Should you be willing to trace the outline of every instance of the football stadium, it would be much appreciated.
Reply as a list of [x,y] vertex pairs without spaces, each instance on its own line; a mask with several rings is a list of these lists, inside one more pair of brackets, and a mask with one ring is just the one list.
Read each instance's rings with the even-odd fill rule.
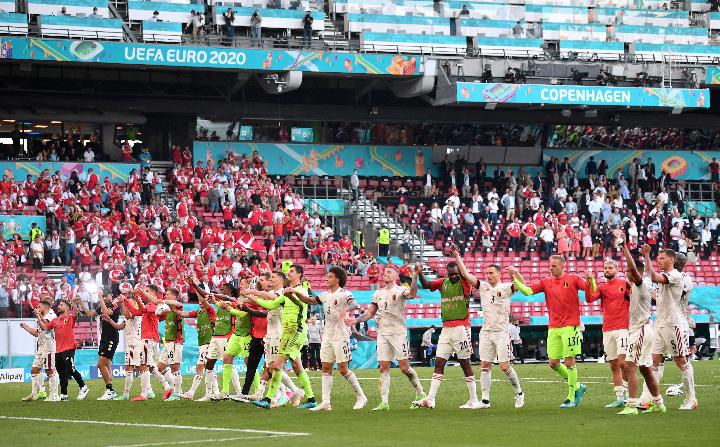
[[715,444],[720,413],[720,217],[720,0],[0,0],[0,428],[10,446],[58,445],[142,447],[184,445],[345,445],[349,446],[522,445]]

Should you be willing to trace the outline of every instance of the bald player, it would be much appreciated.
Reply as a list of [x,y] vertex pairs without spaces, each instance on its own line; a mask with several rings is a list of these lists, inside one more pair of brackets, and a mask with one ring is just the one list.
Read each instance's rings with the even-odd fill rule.
[[625,279],[617,277],[618,269],[618,263],[612,259],[604,262],[604,276],[608,282],[596,285],[595,276],[589,272],[585,278],[589,288],[585,290],[585,302],[592,303],[600,298],[603,318],[602,332],[603,336],[603,347],[612,373],[615,395],[615,400],[606,406],[606,408],[622,408],[625,404],[625,394],[627,383],[624,377],[623,368],[628,345],[629,307],[630,292]]

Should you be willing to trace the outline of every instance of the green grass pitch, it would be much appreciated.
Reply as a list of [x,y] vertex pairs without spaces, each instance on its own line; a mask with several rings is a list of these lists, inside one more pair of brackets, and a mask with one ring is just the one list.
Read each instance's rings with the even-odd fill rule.
[[[720,441],[717,429],[720,418],[720,361],[694,362],[699,408],[689,412],[678,411],[682,397],[665,397],[668,414],[643,414],[636,416],[616,416],[618,410],[603,408],[614,398],[608,365],[579,364],[580,378],[589,388],[581,407],[568,410],[558,408],[566,394],[566,387],[545,364],[515,365],[526,395],[526,406],[520,410],[513,407],[513,390],[499,369],[493,368],[492,408],[484,410],[458,410],[467,399],[467,390],[459,367],[448,368],[434,410],[408,408],[414,394],[409,383],[397,369],[392,371],[391,412],[370,412],[379,401],[377,370],[356,371],[370,402],[365,410],[353,411],[354,397],[348,383],[335,372],[332,413],[313,413],[292,408],[264,410],[236,402],[164,402],[159,399],[146,402],[99,402],[95,400],[104,390],[99,380],[88,382],[92,392],[86,401],[76,402],[77,386],[73,381],[70,385],[71,402],[22,402],[21,398],[29,393],[30,384],[0,384],[0,431],[6,438],[3,444],[10,446],[154,446],[169,445],[358,446],[444,446],[449,445],[538,446],[634,446],[717,445]],[[663,393],[669,384],[680,383],[679,370],[668,362],[664,379]],[[429,387],[430,368],[417,368],[425,390]],[[313,388],[319,399],[320,389],[319,373],[311,373]],[[132,393],[138,393],[140,383],[136,378]],[[122,389],[122,380],[116,380],[115,389]],[[153,385],[158,395],[159,387],[153,378]],[[190,377],[185,379],[185,389],[190,385]],[[63,422],[68,420],[85,421],[77,423]],[[44,421],[18,418],[38,418]]]

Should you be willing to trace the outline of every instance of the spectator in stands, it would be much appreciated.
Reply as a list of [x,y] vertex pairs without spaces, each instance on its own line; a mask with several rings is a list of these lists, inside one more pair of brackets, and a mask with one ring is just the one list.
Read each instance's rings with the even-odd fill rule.
[[553,245],[555,237],[554,233],[551,227],[550,223],[546,223],[543,229],[540,233],[539,237],[543,244],[545,256],[545,258],[549,258],[552,254],[553,250]]
[[308,10],[302,20],[303,30],[303,47],[309,48],[311,44],[312,32],[312,27],[314,19],[313,18],[310,10]]
[[525,36],[525,31],[522,26],[520,21],[517,21],[515,25],[512,29],[512,33],[513,37],[518,38],[526,37]]
[[195,13],[194,9],[191,13],[192,37],[193,42],[197,42],[202,38],[204,31],[204,15],[200,12]]
[[256,8],[250,19],[251,24],[252,40],[252,45],[253,47],[257,46],[261,46],[261,32],[262,34],[261,28],[262,18],[258,10]]
[[390,240],[390,230],[383,223],[379,231],[377,240],[379,256],[384,256],[384,257],[388,256],[389,252]]
[[380,270],[375,260],[371,258],[367,271],[367,275],[369,279],[370,287],[371,290],[378,290],[379,288]]
[[350,178],[350,185],[352,197],[352,203],[354,203],[358,200],[359,194],[359,184],[358,170],[354,169],[352,174]]
[[91,18],[102,18],[102,16],[98,14],[98,9],[97,7],[93,7],[92,15],[91,13],[89,16]]
[[67,225],[63,239],[65,240],[65,254],[64,252],[65,264],[66,266],[70,266],[72,262],[76,257],[75,247],[76,241],[76,236],[75,232],[72,227],[68,226]]
[[159,13],[156,9],[156,11],[154,11],[152,16],[150,19],[151,22],[158,22],[162,21],[159,17]]
[[462,8],[458,15],[461,17],[468,17],[470,16],[470,12],[468,9],[467,5],[462,5]]
[[63,6],[60,11],[59,14],[61,16],[69,16],[71,15],[67,12],[67,8],[64,6]]
[[37,235],[33,240],[30,245],[29,250],[29,254],[32,260],[33,268],[35,270],[42,270],[44,259],[44,243],[41,235]]
[[710,177],[712,182],[716,183],[720,182],[720,163],[718,163],[717,158],[713,157],[711,162],[708,167],[708,169],[710,173]]
[[222,14],[225,22],[225,30],[227,35],[228,41],[228,45],[233,46],[234,40],[234,36],[235,32],[234,25],[235,16],[234,11],[229,6],[226,11]]

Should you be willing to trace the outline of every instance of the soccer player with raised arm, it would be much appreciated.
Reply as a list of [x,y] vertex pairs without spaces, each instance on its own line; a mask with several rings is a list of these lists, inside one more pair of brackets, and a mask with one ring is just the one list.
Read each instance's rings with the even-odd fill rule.
[[324,292],[318,297],[308,297],[303,294],[295,295],[307,305],[322,304],[325,312],[325,324],[321,342],[320,358],[322,365],[322,400],[320,404],[309,411],[331,411],[331,394],[333,378],[333,366],[337,362],[339,372],[348,382],[355,392],[357,399],[353,409],[355,410],[362,409],[367,403],[367,399],[355,375],[348,367],[351,356],[349,346],[349,340],[351,331],[349,325],[353,323],[348,316],[350,312],[355,310],[358,306],[351,292],[344,288],[347,281],[347,273],[342,267],[332,266],[326,275],[328,291]]
[[143,347],[141,339],[141,333],[142,317],[133,315],[127,307],[132,306],[134,310],[138,310],[134,300],[130,298],[134,292],[132,286],[128,283],[121,283],[119,287],[121,294],[119,297],[120,310],[125,320],[117,329],[124,329],[125,345],[125,354],[124,363],[125,369],[124,388],[123,393],[112,399],[117,401],[129,400],[132,386],[134,379],[134,372],[137,371],[140,375],[140,369],[143,359]]
[[[625,361],[623,366],[628,384],[628,397],[623,410],[617,414],[622,415],[638,415],[638,410],[636,406],[639,393],[639,387],[637,375],[637,369],[639,369],[652,396],[653,405],[648,411],[653,412],[666,412],[662,396],[659,392],[659,387],[652,370],[652,347],[653,329],[650,323],[652,301],[651,292],[652,283],[648,277],[644,276],[644,264],[640,261],[635,261],[630,253],[621,230],[617,230],[616,239],[622,247],[627,266],[628,287],[631,287],[629,309],[629,341]],[[649,250],[650,246],[645,246],[642,250]]]
[[[158,317],[156,314],[157,306],[148,299],[148,303],[142,303],[141,294],[147,298],[150,293],[157,294],[158,290],[157,286],[152,284],[146,287],[150,292],[145,289],[140,288],[136,289],[133,296],[134,302],[131,303],[129,297],[125,302],[125,306],[132,316],[137,317],[141,317],[141,339],[140,364],[139,368],[141,383],[141,393],[132,399],[135,401],[144,401],[155,397],[150,381],[151,369],[157,371],[156,365],[159,355],[159,346]],[[156,374],[156,378],[161,381],[166,389],[165,378],[160,374]]]
[[377,356],[380,372],[380,385],[381,403],[373,411],[389,411],[390,373],[391,362],[397,360],[399,368],[411,383],[415,391],[415,401],[420,401],[424,399],[425,395],[416,372],[410,365],[409,358],[409,344],[405,319],[405,310],[406,300],[416,298],[417,294],[417,281],[418,271],[414,271],[410,289],[398,284],[399,275],[396,268],[389,266],[384,269],[382,276],[383,287],[374,292],[369,309],[353,321],[355,325],[375,317],[377,324]]
[[70,303],[65,300],[61,300],[57,306],[58,313],[57,317],[46,322],[44,316],[40,314],[40,310],[36,308],[35,312],[39,326],[43,331],[54,330],[56,345],[55,363],[59,375],[60,383],[60,401],[68,401],[68,386],[69,378],[73,377],[80,388],[78,396],[78,400],[83,400],[87,397],[89,390],[84,381],[81,375],[76,369],[74,365],[74,358],[76,346],[74,332],[74,327],[76,320],[75,313]]
[[[686,284],[683,276],[674,266],[676,259],[676,253],[670,249],[664,249],[660,251],[657,257],[659,272],[654,271],[649,253],[643,245],[643,251],[646,267],[652,281],[659,285],[656,303],[656,314],[655,331],[653,343],[653,369],[657,368],[666,353],[670,353],[681,372],[686,398],[679,410],[691,410],[697,408],[697,402],[694,383],[694,373],[692,364],[686,360],[689,353],[688,340],[688,334],[685,328],[685,314],[682,308]],[[661,378],[661,374],[657,378],[659,385]]]
[[106,389],[103,395],[97,399],[102,401],[107,400],[112,400],[118,396],[113,388],[111,367],[113,358],[119,341],[118,321],[120,317],[120,309],[118,304],[113,302],[113,298],[112,293],[98,291],[99,299],[99,304],[93,309],[89,309],[84,301],[82,301],[76,294],[73,299],[77,302],[85,315],[91,317],[100,315],[102,319],[100,340],[98,352],[98,360],[97,367],[101,374]]
[[[181,399],[182,389],[182,378],[180,370],[184,341],[184,321],[183,316],[179,313],[183,310],[182,305],[179,301],[180,292],[174,288],[169,288],[163,300],[159,300],[155,298],[150,300],[157,305],[164,304],[169,307],[163,307],[166,311],[157,315],[165,321],[164,344],[157,367],[165,379],[165,381],[169,386],[165,388],[163,400],[169,401],[173,401]],[[149,298],[153,295],[148,295]]]
[[[198,293],[199,308],[190,312],[175,310],[177,314],[185,318],[195,318],[196,322],[198,341],[198,358],[196,364],[196,372],[190,389],[180,397],[189,400],[193,400],[195,394],[203,379],[203,374],[205,370],[205,364],[207,360],[208,347],[213,335],[213,329],[215,324],[216,314],[215,308],[209,304],[204,295]],[[191,278],[186,281],[192,287],[194,282]],[[211,396],[206,394],[207,401]]]
[[260,306],[268,310],[273,310],[283,306],[282,320],[283,324],[283,331],[279,348],[275,361],[270,367],[273,373],[264,398],[258,401],[253,401],[254,405],[268,410],[271,406],[271,399],[275,396],[282,379],[282,371],[287,360],[291,360],[293,369],[297,376],[302,389],[297,395],[293,395],[292,404],[296,405],[304,395],[308,400],[298,408],[309,409],[317,406],[308,376],[302,365],[300,352],[307,339],[307,304],[298,298],[298,294],[307,297],[308,288],[302,285],[302,278],[304,270],[301,266],[292,266],[288,274],[290,287],[284,289],[283,294],[278,296],[273,300],[250,297]]
[[500,368],[505,374],[515,391],[515,408],[523,408],[525,396],[520,385],[519,379],[515,371],[510,364],[512,349],[511,341],[508,331],[508,327],[510,320],[510,300],[515,290],[514,283],[501,283],[501,267],[495,264],[489,265],[486,269],[486,281],[481,281],[468,272],[454,244],[451,250],[459,269],[461,276],[473,286],[479,289],[484,321],[480,334],[479,346],[481,365],[481,400],[478,408],[490,408],[491,370],[494,361],[497,357]]
[[[37,338],[36,347],[36,351],[31,370],[31,394],[22,399],[25,401],[34,401],[46,398],[46,402],[56,402],[60,400],[58,392],[59,382],[59,377],[55,368],[55,362],[56,344],[54,332],[51,330],[43,330],[38,323],[37,328],[33,328],[22,322],[19,326],[32,335]],[[41,301],[35,311],[39,318],[42,318],[46,324],[56,317],[48,301]],[[44,392],[43,369],[44,369],[48,377],[50,392],[49,396],[44,396]]]
[[627,386],[624,371],[624,363],[629,342],[629,292],[626,280],[617,276],[618,270],[618,263],[613,260],[606,260],[604,264],[604,275],[607,280],[606,283],[596,284],[594,275],[589,273],[585,278],[589,288],[585,290],[585,301],[590,303],[600,299],[603,319],[602,331],[603,335],[603,347],[611,369],[615,395],[615,400],[606,406],[606,408],[622,408],[625,404],[625,394]]
[[456,262],[449,262],[446,267],[447,277],[429,281],[422,272],[420,266],[416,265],[422,287],[434,291],[440,290],[441,302],[441,315],[443,326],[439,339],[436,355],[436,362],[428,395],[425,399],[413,402],[417,407],[434,408],[436,395],[443,380],[445,366],[451,355],[456,354],[464,374],[469,394],[469,401],[459,408],[466,409],[476,409],[481,407],[477,397],[476,383],[470,359],[472,349],[469,304],[472,287],[470,283],[461,277],[458,266]]
[[[239,299],[234,301],[227,301],[225,296],[213,295],[221,300],[218,303],[219,307],[235,317],[235,330],[228,343],[223,360],[223,387],[222,394],[223,398],[231,398],[236,401],[245,402],[249,401],[243,394],[239,379],[233,365],[233,358],[238,357],[244,359],[247,365],[252,339],[251,331],[252,333],[253,316],[261,318],[266,318],[266,312],[250,308],[243,299]],[[241,289],[239,291],[241,298],[249,283],[248,278],[242,278],[240,282]],[[229,383],[231,378],[236,392],[234,396],[229,396]]]
[[[251,400],[259,400],[263,398],[272,373],[271,366],[278,354],[282,335],[282,320],[283,308],[279,307],[267,312],[267,328],[264,340],[264,349],[265,363],[259,385],[254,395],[247,397]],[[267,291],[253,290],[246,291],[247,295],[259,298],[274,299],[283,294],[287,279],[284,273],[278,270],[270,274],[270,283]],[[272,406],[283,406],[290,400],[286,392],[285,387],[295,396],[299,396],[304,392],[295,385],[283,368],[281,384],[277,393],[271,399]],[[300,397],[294,401],[300,403]]]
[[[572,408],[580,405],[587,388],[579,382],[575,361],[575,357],[581,353],[580,316],[580,308],[578,291],[586,289],[587,285],[586,281],[576,274],[566,274],[565,269],[565,258],[560,255],[552,255],[549,260],[549,268],[551,275],[530,286],[526,285],[524,279],[514,266],[508,268],[517,289],[526,296],[544,292],[549,316],[549,327],[546,347],[549,359],[549,366],[568,383],[569,390],[566,400],[561,404],[561,408]],[[560,362],[564,358],[564,365]]]

